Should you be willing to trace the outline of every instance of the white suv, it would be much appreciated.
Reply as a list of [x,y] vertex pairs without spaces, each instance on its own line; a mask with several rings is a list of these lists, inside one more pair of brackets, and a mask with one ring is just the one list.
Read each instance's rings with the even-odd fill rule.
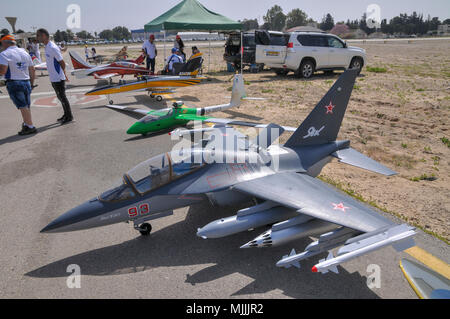
[[286,74],[293,70],[296,74],[305,78],[309,78],[317,71],[331,72],[334,70],[344,70],[350,68],[357,68],[360,72],[366,61],[366,54],[365,50],[360,48],[347,46],[346,42],[334,35],[325,33],[313,32],[299,32],[287,33],[268,31],[255,31],[256,45],[256,63],[263,63],[274,70],[279,75]]

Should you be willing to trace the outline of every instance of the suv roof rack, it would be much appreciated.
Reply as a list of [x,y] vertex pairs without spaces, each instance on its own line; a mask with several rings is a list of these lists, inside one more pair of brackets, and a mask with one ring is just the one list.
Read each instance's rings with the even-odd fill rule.
[[321,31],[292,31],[292,33],[317,33],[328,34],[328,32],[320,30]]

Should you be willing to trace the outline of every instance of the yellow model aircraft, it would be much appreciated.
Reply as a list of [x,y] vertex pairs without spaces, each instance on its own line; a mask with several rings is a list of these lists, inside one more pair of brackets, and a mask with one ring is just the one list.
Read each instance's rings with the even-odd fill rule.
[[199,84],[204,78],[197,76],[203,62],[202,53],[197,53],[190,58],[182,67],[178,75],[139,76],[137,81],[129,82],[123,82],[117,85],[110,85],[94,89],[86,93],[86,95],[107,95],[109,100],[109,104],[113,104],[113,100],[109,96],[114,94],[137,91],[148,91],[150,96],[158,101],[162,101],[162,95],[174,93],[173,89],[183,87]]

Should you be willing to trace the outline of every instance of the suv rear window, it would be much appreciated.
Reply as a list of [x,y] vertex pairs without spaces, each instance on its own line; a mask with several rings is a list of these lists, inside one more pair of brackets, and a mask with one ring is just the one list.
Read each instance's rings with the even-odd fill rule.
[[289,39],[289,35],[279,34],[270,34],[270,45],[279,46],[286,46],[288,43]]
[[302,34],[297,37],[297,39],[302,45],[303,46],[307,46],[324,47],[328,47],[328,41],[326,36],[316,35],[304,35]]

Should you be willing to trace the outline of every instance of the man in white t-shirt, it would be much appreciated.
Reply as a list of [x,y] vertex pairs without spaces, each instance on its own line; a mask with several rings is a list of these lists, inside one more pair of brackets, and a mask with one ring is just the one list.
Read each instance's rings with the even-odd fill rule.
[[49,76],[53,89],[54,88],[57,97],[61,103],[64,111],[64,115],[57,120],[64,124],[73,121],[73,116],[71,110],[70,104],[66,96],[65,89],[65,81],[68,81],[65,70],[66,65],[63,58],[59,47],[53,42],[49,40],[49,32],[45,29],[40,29],[36,32],[38,41],[45,45],[45,51],[47,68]]
[[42,62],[41,59],[40,51],[40,47],[39,42],[35,39],[34,38],[32,45],[34,53],[40,64]]
[[35,69],[30,55],[23,49],[17,47],[15,39],[12,35],[7,35],[0,38],[2,50],[0,54],[0,77],[5,77],[6,81],[7,90],[11,99],[15,105],[20,111],[23,119],[22,130],[17,134],[24,135],[35,134],[37,131],[32,122],[30,107],[31,101],[31,92],[34,85],[35,77]]
[[147,70],[151,70],[151,71],[154,75],[155,69],[155,64],[157,53],[157,51],[156,46],[154,42],[155,38],[154,34],[150,35],[149,40],[144,41],[143,45],[142,50],[146,57],[147,66]]

